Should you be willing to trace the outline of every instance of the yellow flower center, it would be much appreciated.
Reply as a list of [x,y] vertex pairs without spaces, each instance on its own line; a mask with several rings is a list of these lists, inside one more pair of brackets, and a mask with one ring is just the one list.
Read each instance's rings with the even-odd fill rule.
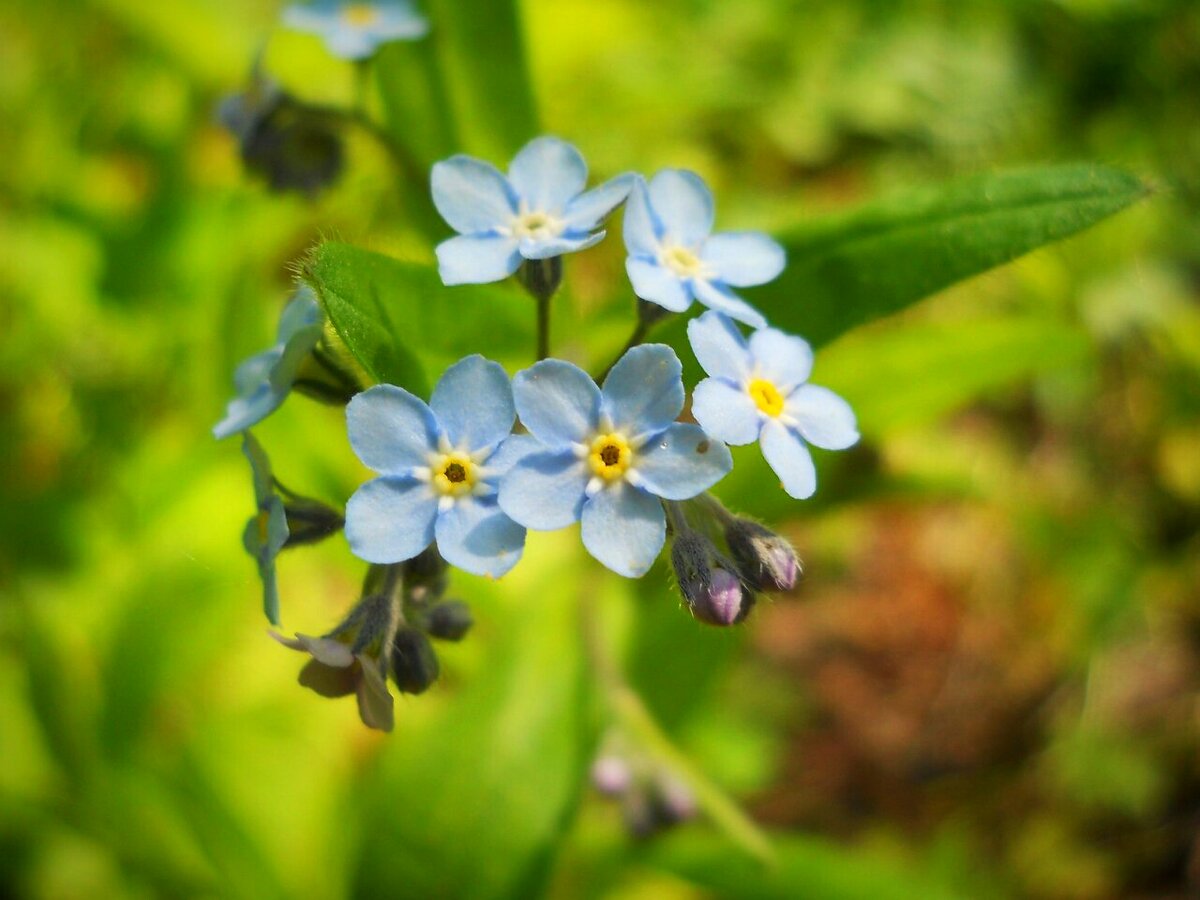
[[627,441],[621,434],[610,433],[597,436],[592,442],[588,459],[593,472],[597,475],[610,481],[621,477],[629,467],[633,458],[633,453]]
[[432,467],[433,476],[432,481],[436,490],[444,496],[456,497],[471,494],[478,479],[478,467],[467,454],[452,452],[441,456]]
[[347,5],[342,9],[341,16],[344,22],[355,27],[367,27],[374,23],[379,17],[379,11],[375,6],[369,3],[352,3]]
[[772,382],[757,377],[750,382],[747,389],[748,393],[760,411],[771,417],[776,417],[782,413],[785,403],[784,397]]
[[660,262],[681,278],[703,277],[707,273],[707,268],[701,259],[693,252],[684,246],[672,245],[663,249],[660,254]]
[[563,223],[556,217],[544,212],[524,212],[514,218],[510,227],[513,236],[520,238],[527,237],[537,239],[543,239],[555,237],[563,232]]
[[259,512],[256,522],[259,544],[266,545],[269,535],[270,510],[264,509]]

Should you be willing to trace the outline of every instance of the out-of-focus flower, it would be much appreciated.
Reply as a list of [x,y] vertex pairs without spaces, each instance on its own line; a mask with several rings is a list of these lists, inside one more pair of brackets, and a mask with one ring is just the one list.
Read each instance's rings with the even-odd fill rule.
[[440,273],[445,285],[499,281],[515,273],[522,260],[545,260],[590,247],[600,241],[606,232],[593,230],[625,199],[636,177],[631,174],[620,175],[585,193],[587,165],[576,147],[553,136],[537,137],[518,152],[511,163],[507,177],[487,162],[459,154],[434,165],[431,180],[434,204],[447,223],[460,234],[436,247]]
[[243,543],[246,550],[256,561],[263,586],[263,606],[266,617],[272,624],[279,625],[279,600],[274,561],[287,542],[289,534],[284,503],[274,490],[274,481],[269,460],[260,444],[248,432],[243,435],[243,451],[251,466],[257,512],[247,523],[243,533]]
[[859,440],[854,413],[845,401],[828,389],[807,383],[813,364],[813,351],[804,340],[767,327],[754,332],[748,343],[731,320],[715,311],[708,312],[688,323],[688,335],[697,359],[710,376],[699,383],[692,395],[692,413],[708,434],[731,445],[743,445],[758,440],[766,461],[779,477],[786,492],[796,499],[806,499],[816,491],[816,472],[807,444],[830,450],[847,449]]
[[393,701],[386,684],[386,671],[379,656],[370,654],[364,649],[355,651],[350,644],[331,636],[315,637],[299,634],[290,639],[271,631],[272,637],[285,646],[308,654],[313,658],[301,669],[299,682],[322,696],[333,698],[356,694],[360,718],[369,727],[390,732],[394,726]]
[[629,254],[625,265],[636,295],[676,313],[686,311],[693,299],[757,328],[767,325],[765,318],[729,289],[762,284],[776,278],[785,266],[784,248],[764,234],[756,232],[730,232],[711,234],[714,220],[713,198],[702,178],[689,170],[663,169],[647,183],[639,180],[630,193],[624,216],[624,239]]
[[244,430],[263,420],[283,403],[296,380],[300,367],[321,338],[324,326],[321,311],[311,289],[307,285],[299,287],[281,315],[276,342],[272,347],[245,360],[235,371],[234,380],[238,395],[227,406],[225,418],[213,428],[214,437],[220,439]]
[[360,487],[347,506],[346,534],[355,555],[374,563],[392,563],[414,558],[436,540],[438,552],[451,564],[475,574],[499,577],[511,569],[521,557],[526,531],[501,510],[496,501],[497,481],[507,470],[519,442],[500,447],[511,432],[515,416],[511,384],[502,366],[473,354],[450,367],[435,386],[429,405],[407,391],[392,385],[378,385],[355,397],[346,408],[350,442],[361,461],[382,475]]
[[340,0],[318,0],[308,4],[296,4],[285,8],[282,19],[287,27],[321,36],[330,53],[343,59],[358,60],[372,56],[381,45],[394,41],[419,39],[427,34],[429,27],[427,20],[406,0],[374,0],[370,2],[344,2]]
[[641,577],[657,557],[665,540],[665,517],[660,499],[685,500],[711,487],[733,467],[728,447],[709,438],[698,426],[676,422],[684,401],[680,361],[668,346],[652,344],[632,348],[614,365],[601,390],[580,368],[560,360],[544,360],[517,374],[512,387],[520,420],[543,447],[522,456],[501,480],[499,506],[518,523],[537,530],[554,530],[581,520],[583,545],[601,563],[625,577]]

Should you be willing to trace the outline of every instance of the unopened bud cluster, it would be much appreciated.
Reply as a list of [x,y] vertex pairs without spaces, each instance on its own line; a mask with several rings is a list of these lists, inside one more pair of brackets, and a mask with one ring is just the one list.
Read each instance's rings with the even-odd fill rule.
[[625,753],[610,749],[601,754],[593,764],[591,772],[592,785],[600,794],[619,803],[624,826],[633,837],[644,839],[694,817],[696,813],[696,803],[691,791],[675,774],[635,753]]

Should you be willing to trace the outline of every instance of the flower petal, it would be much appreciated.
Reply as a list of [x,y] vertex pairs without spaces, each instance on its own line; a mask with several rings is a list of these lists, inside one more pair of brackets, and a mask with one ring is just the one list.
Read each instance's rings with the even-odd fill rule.
[[273,475],[269,459],[261,444],[248,432],[243,434],[243,441],[242,450],[250,465],[253,485],[257,507],[261,509],[269,499],[274,496],[273,481]]
[[623,237],[628,253],[632,256],[657,257],[662,229],[654,212],[651,208],[645,181],[638,175],[631,186],[624,212],[623,227]]
[[485,501],[469,497],[461,500],[438,516],[435,529],[438,550],[449,563],[473,574],[497,578],[509,571],[519,561],[524,546],[526,529],[515,522],[498,507],[495,500]]
[[321,33],[332,26],[336,20],[331,9],[310,4],[297,3],[286,7],[281,14],[281,21],[286,27],[302,31]]
[[782,246],[764,234],[757,232],[727,232],[710,236],[701,247],[700,258],[715,270],[720,281],[735,287],[757,285],[770,281],[781,273],[786,263],[786,256]]
[[479,235],[461,235],[442,242],[436,248],[440,276],[444,285],[477,284],[488,283],[502,280],[515,272],[521,261],[517,240],[508,236],[483,234]]
[[700,280],[693,280],[692,285],[696,298],[702,303],[754,328],[766,328],[767,322],[764,316],[721,284]]
[[639,298],[659,305],[672,312],[684,312],[691,304],[691,294],[686,285],[672,272],[655,262],[630,256],[626,260],[626,269],[631,281],[634,292]]
[[500,481],[499,506],[511,519],[533,530],[554,530],[571,524],[579,519],[585,496],[585,488],[589,477],[585,463],[569,451],[544,451],[527,455],[517,462]]
[[749,348],[755,364],[760,373],[774,383],[784,393],[805,382],[811,373],[813,362],[813,352],[810,345],[803,339],[771,328],[765,328],[752,333],[749,342]]
[[625,432],[629,437],[660,432],[676,419],[683,407],[685,396],[682,380],[682,365],[672,349],[664,344],[644,344],[628,350],[615,364],[605,380],[602,391],[603,409],[618,430]]
[[428,33],[430,23],[407,3],[380,4],[378,19],[375,25],[377,31],[388,40],[409,40],[421,38]]
[[346,696],[355,692],[361,675],[358,671],[348,667],[328,666],[313,658],[301,669],[298,680],[301,685],[312,690],[322,697],[335,698]]
[[292,334],[288,339],[279,358],[271,370],[269,377],[271,388],[283,398],[296,380],[300,368],[323,335],[324,325],[319,321],[302,328]]
[[516,197],[506,178],[492,165],[461,153],[433,165],[431,176],[432,197],[436,208],[450,226],[462,234],[486,232],[508,224],[517,211]]
[[373,54],[381,41],[379,35],[357,28],[345,27],[339,24],[324,31],[323,36],[326,46],[330,53],[342,59],[353,60],[365,59]]
[[806,499],[812,496],[816,488],[816,474],[811,455],[802,439],[793,431],[776,420],[766,422],[760,435],[760,444],[766,461],[779,478],[785,491],[795,499]]
[[365,726],[388,732],[394,728],[393,698],[388,690],[386,679],[380,668],[379,660],[360,653],[357,657],[361,668],[361,677],[358,683],[357,700],[360,718]]
[[559,214],[570,201],[585,189],[587,178],[587,166],[581,154],[573,145],[553,136],[541,136],[527,143],[516,155],[509,166],[509,182],[527,211]]
[[857,430],[855,414],[847,402],[835,393],[823,387],[805,384],[792,393],[786,400],[785,413],[796,419],[798,431],[808,442],[823,449],[834,450],[845,449],[855,444],[860,436]]
[[489,480],[498,479],[508,472],[520,459],[532,453],[544,451],[544,446],[531,435],[526,434],[510,435],[484,462],[485,473],[483,477]]
[[452,444],[456,447],[471,451],[496,446],[511,433],[515,415],[511,385],[508,375],[500,364],[476,354],[464,358],[447,369],[435,386],[430,401],[430,407]]
[[738,383],[749,376],[752,361],[745,338],[731,320],[720,312],[711,310],[689,321],[687,329],[690,344],[699,363],[709,375],[727,378]]
[[698,384],[692,394],[692,414],[705,432],[720,441],[736,446],[752,443],[758,438],[762,422],[760,414],[754,402],[745,390],[721,378],[706,378]]
[[665,538],[665,518],[660,499],[626,484],[618,484],[597,492],[583,507],[581,537],[586,548],[592,556],[614,572],[629,578],[640,577],[649,569],[661,551]]
[[393,563],[413,558],[434,540],[434,525],[439,502],[428,484],[411,478],[382,477],[367,482],[356,491],[347,504],[345,532],[353,554],[371,563]]
[[723,443],[711,437],[695,424],[676,423],[650,442],[637,454],[635,468],[638,485],[653,494],[668,500],[688,500],[711,487],[732,470],[732,458],[729,450]]
[[562,219],[568,231],[590,231],[598,226],[612,211],[626,199],[638,177],[633,173],[624,173],[613,178],[571,200],[563,211]]
[[537,439],[550,448],[559,448],[585,441],[593,432],[598,420],[601,401],[600,391],[589,375],[574,365],[561,360],[547,359],[517,373],[513,380],[514,401],[520,420]]
[[586,249],[599,243],[606,235],[605,230],[590,234],[565,234],[556,238],[521,238],[519,245],[519,252],[525,259],[546,259]]
[[222,439],[238,432],[242,432],[263,420],[281,405],[286,397],[272,390],[269,385],[265,384],[250,397],[239,397],[232,400],[227,404],[225,417],[213,427],[212,432],[215,439]]
[[245,396],[251,394],[269,382],[271,372],[283,353],[283,346],[276,345],[266,350],[248,357],[237,366],[234,373],[234,383],[238,394]]
[[369,467],[383,474],[408,475],[413,468],[428,465],[427,455],[437,446],[439,434],[438,423],[432,411],[424,402],[404,389],[391,385],[377,385],[355,396],[349,403],[346,410],[348,432],[351,445],[359,459]]
[[711,233],[714,217],[714,207],[712,195],[702,178],[694,172],[681,169],[663,169],[649,181],[648,189],[650,204],[665,233],[672,241],[687,246],[697,245]]
[[306,327],[323,324],[323,316],[312,288],[306,284],[301,284],[296,290],[293,297],[284,308],[281,314],[277,331],[277,344],[284,344],[295,334]]

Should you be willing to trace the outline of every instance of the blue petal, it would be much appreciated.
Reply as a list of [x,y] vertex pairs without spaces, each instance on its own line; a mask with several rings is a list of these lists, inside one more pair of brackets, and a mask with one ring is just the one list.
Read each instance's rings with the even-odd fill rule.
[[281,15],[281,21],[286,27],[301,31],[321,33],[330,28],[336,21],[337,12],[330,7],[312,4],[294,4],[285,8]]
[[520,240],[519,249],[520,255],[527,259],[546,259],[589,248],[600,242],[607,232],[600,231],[595,233],[586,235],[577,235],[565,234],[556,238],[539,239],[527,237]]
[[268,457],[259,442],[247,431],[243,436],[242,451],[251,466],[252,480],[257,506],[261,509],[274,494],[273,474]]
[[638,177],[632,173],[626,173],[615,177],[591,190],[576,197],[569,202],[563,212],[562,218],[568,231],[590,231],[598,226],[617,206],[625,200]]
[[779,478],[785,491],[795,499],[806,499],[812,496],[816,488],[816,474],[811,455],[803,441],[797,434],[775,419],[764,423],[760,438],[760,444],[766,461]]
[[509,181],[527,211],[559,214],[569,202],[583,191],[587,180],[587,166],[579,151],[572,145],[556,137],[542,136],[529,142],[516,154],[509,167]]
[[554,530],[571,524],[579,519],[585,496],[585,489],[589,476],[585,462],[579,459],[570,451],[545,451],[527,455],[518,461],[500,481],[499,504],[502,510],[515,521],[533,530]]
[[749,341],[749,349],[757,369],[763,376],[771,381],[785,394],[798,385],[806,381],[811,373],[813,362],[813,352],[809,344],[801,338],[784,333],[772,328],[764,328],[753,333]]
[[656,262],[631,256],[626,259],[626,267],[635,295],[644,300],[655,303],[672,312],[684,312],[691,304],[691,295],[686,285],[672,272]]
[[640,577],[648,570],[661,551],[665,538],[665,519],[660,499],[623,483],[599,491],[583,507],[581,535],[584,545],[591,555],[611,570],[625,577]]
[[283,396],[290,390],[297,377],[300,368],[321,338],[324,330],[323,323],[318,322],[298,330],[289,337],[277,361],[270,371],[270,384],[273,390]]
[[484,478],[489,481],[498,480],[510,470],[518,461],[530,454],[544,451],[544,446],[531,435],[526,434],[511,435],[489,456],[482,462],[485,470]]
[[383,474],[408,475],[414,467],[428,466],[428,455],[437,447],[439,432],[437,420],[427,405],[408,391],[392,385],[377,385],[355,396],[349,403],[346,410],[349,440],[356,454],[364,464]]
[[716,439],[735,446],[750,444],[758,438],[762,420],[757,406],[745,390],[721,378],[708,378],[700,382],[693,391],[691,412],[703,430]]
[[446,370],[435,387],[430,402],[430,407],[454,447],[472,451],[495,446],[511,433],[515,415],[510,379],[501,365],[476,354],[463,359]]
[[674,421],[682,410],[685,397],[681,376],[683,367],[673,350],[664,344],[644,344],[630,349],[614,365],[603,385],[603,408],[617,429],[631,436],[657,433]]
[[828,389],[819,386],[805,384],[788,396],[784,412],[795,419],[797,429],[808,442],[823,449],[834,450],[845,449],[855,444],[859,439],[854,412],[846,401]]
[[638,486],[657,496],[670,500],[684,500],[692,498],[713,486],[732,469],[732,459],[729,449],[721,442],[712,438],[695,424],[676,423],[645,445],[636,457],[635,468]]
[[369,562],[382,564],[398,562],[412,558],[428,547],[434,538],[434,525],[438,509],[438,500],[428,483],[409,478],[382,477],[365,483],[351,496],[346,509],[345,533],[353,554]]
[[752,362],[745,338],[729,318],[717,311],[708,311],[689,322],[687,330],[690,344],[699,363],[709,375],[728,379],[739,383],[749,376]]
[[772,280],[782,272],[786,262],[786,256],[783,247],[764,234],[757,232],[727,232],[711,236],[702,245],[700,257],[715,270],[720,281],[735,287],[758,285]]
[[714,207],[712,195],[701,177],[692,171],[679,169],[664,169],[657,173],[649,183],[648,189],[650,204],[666,236],[675,243],[690,247],[699,244],[712,230],[714,215]]
[[378,4],[379,15],[375,28],[383,36],[390,40],[418,39],[428,33],[429,27],[428,21],[420,15],[407,3]]
[[277,332],[277,344],[284,344],[294,335],[304,329],[314,325],[320,325],[324,322],[321,310],[311,287],[303,283],[296,290],[292,298],[285,307],[281,314]]
[[481,284],[502,280],[515,272],[521,261],[517,239],[501,235],[482,234],[457,236],[440,243],[436,249],[439,266],[439,274],[444,284],[448,286],[463,284]]
[[351,60],[365,59],[373,54],[381,42],[377,35],[362,29],[339,24],[325,31],[323,36],[328,50],[332,54],[342,59]]
[[247,358],[240,363],[234,373],[234,381],[237,392],[242,395],[249,395],[269,382],[271,371],[283,354],[283,347],[275,346],[269,349],[256,354]]
[[657,258],[662,230],[650,205],[645,181],[639,176],[635,180],[630,190],[624,213],[623,228],[623,237],[628,253],[632,256]]
[[468,497],[458,501],[455,505],[438,516],[435,529],[438,550],[449,563],[472,574],[498,578],[510,570],[520,558],[524,546],[526,530],[506,515],[495,503]]
[[709,307],[717,310],[754,328],[764,328],[767,324],[766,319],[756,310],[722,285],[702,280],[694,280],[692,284],[697,300]]
[[496,168],[480,160],[460,154],[435,164],[432,169],[431,182],[433,201],[438,211],[452,228],[462,234],[482,233],[508,224],[517,211],[516,198],[507,180]]
[[561,360],[546,359],[518,373],[513,380],[514,401],[520,420],[539,441],[551,448],[559,448],[589,440],[598,422],[601,400],[600,390],[589,376],[576,366]]
[[212,433],[216,439],[222,439],[251,427],[264,419],[278,408],[285,398],[282,394],[272,391],[269,385],[263,384],[260,389],[248,397],[238,397],[228,403],[225,417],[213,427]]

